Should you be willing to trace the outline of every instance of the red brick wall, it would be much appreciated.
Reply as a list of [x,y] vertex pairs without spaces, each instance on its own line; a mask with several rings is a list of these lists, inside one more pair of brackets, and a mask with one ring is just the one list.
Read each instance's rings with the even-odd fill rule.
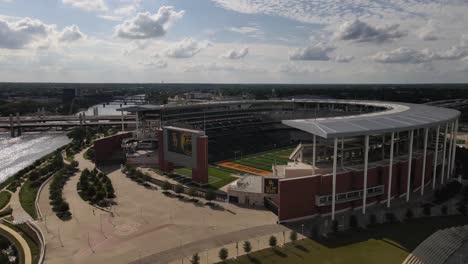
[[132,137],[132,132],[127,132],[129,133],[118,134],[104,138],[96,140],[94,143],[95,156],[95,160],[96,164],[102,163],[106,163],[114,161],[117,161],[115,153],[121,151],[121,144],[124,139]]
[[284,180],[279,180],[279,204],[278,217],[280,221],[284,220],[312,215],[318,212],[315,203],[315,194],[319,193],[320,189],[320,176],[312,177],[313,176],[301,178]]
[[196,162],[197,168],[192,169],[192,180],[196,182],[201,184],[205,184],[208,183],[208,137],[204,136],[205,137],[198,137],[197,140],[197,160]]

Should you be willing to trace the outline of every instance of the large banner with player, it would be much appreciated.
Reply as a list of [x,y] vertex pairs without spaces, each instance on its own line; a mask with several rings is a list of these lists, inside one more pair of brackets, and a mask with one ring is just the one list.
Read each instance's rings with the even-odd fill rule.
[[196,168],[197,152],[197,141],[198,137],[205,136],[205,134],[203,131],[167,126],[169,127],[163,127],[164,149],[164,156],[166,160],[175,164],[179,166],[183,166],[192,168]]

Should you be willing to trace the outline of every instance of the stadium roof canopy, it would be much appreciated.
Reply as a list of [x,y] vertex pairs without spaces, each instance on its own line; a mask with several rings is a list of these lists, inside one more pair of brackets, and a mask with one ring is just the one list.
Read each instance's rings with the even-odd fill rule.
[[324,138],[349,137],[363,135],[370,135],[412,130],[416,129],[430,127],[435,127],[439,125],[444,125],[448,122],[456,119],[460,116],[460,112],[456,110],[418,104],[384,102],[362,101],[354,101],[336,100],[337,103],[343,103],[383,107],[387,109],[383,111],[350,116],[334,117],[307,119],[283,120],[282,123],[287,125]]
[[179,105],[140,105],[127,107],[119,109],[119,111],[138,112],[193,108],[201,108],[213,106],[232,105],[240,104],[279,103],[342,104],[374,107],[379,110],[373,112],[354,115],[348,115],[333,117],[283,120],[282,123],[291,127],[325,138],[347,137],[365,135],[374,135],[393,132],[406,131],[419,128],[434,127],[445,124],[456,119],[460,116],[460,112],[456,110],[427,105],[392,102],[353,100],[293,99],[291,100],[265,100],[225,101],[213,101],[195,104]]

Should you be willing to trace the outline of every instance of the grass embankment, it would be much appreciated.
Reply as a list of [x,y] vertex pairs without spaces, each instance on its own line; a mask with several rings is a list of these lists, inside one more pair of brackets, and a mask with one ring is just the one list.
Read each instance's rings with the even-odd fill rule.
[[9,202],[11,198],[11,193],[7,191],[1,191],[0,194],[0,210],[2,210]]
[[22,186],[20,190],[19,196],[19,200],[23,209],[34,219],[38,218],[35,205],[35,200],[40,187],[42,184],[44,182],[56,172],[62,168],[64,164],[60,152],[56,151],[54,155],[50,159],[46,160],[38,167],[30,171],[23,176],[26,181]]
[[410,252],[416,248],[420,243],[437,230],[453,226],[468,225],[468,216],[440,216],[442,217],[421,218],[399,223],[383,224],[363,230],[351,230],[333,235],[326,239],[316,241],[309,239],[296,242],[296,244],[289,243],[284,247],[279,247],[275,250],[267,249],[252,253],[248,256],[241,256],[238,260],[230,259],[227,263],[314,263],[341,264],[350,263],[371,264],[375,263],[388,264],[398,264],[402,262]]
[[[231,172],[212,166],[209,166],[208,170],[208,174],[209,178],[208,187],[210,187],[214,189],[218,189],[224,186],[237,179],[236,177],[231,176]],[[182,168],[178,168],[174,170],[174,173],[179,174],[179,175],[191,178],[192,174],[192,170],[189,168],[184,168],[186,167]]]

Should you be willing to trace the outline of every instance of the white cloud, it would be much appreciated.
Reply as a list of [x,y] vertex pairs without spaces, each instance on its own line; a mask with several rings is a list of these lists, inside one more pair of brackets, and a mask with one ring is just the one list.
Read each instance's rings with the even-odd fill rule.
[[156,68],[160,69],[167,68],[168,66],[168,64],[166,60],[160,59],[158,59],[152,62],[143,64],[144,67],[147,68]]
[[407,33],[399,30],[399,25],[395,24],[387,26],[379,27],[375,27],[365,22],[358,20],[349,21],[342,24],[339,29],[335,34],[336,38],[340,40],[349,40],[359,42],[368,42],[381,43],[393,40],[394,39],[403,37],[407,35]]
[[321,68],[312,67],[307,65],[299,65],[291,63],[286,63],[288,64],[281,64],[278,68],[278,72],[282,73],[295,74],[302,74],[321,73],[328,72],[332,69],[328,68],[319,67]]
[[66,4],[73,6],[73,7],[81,9],[87,11],[106,11],[108,10],[108,6],[106,4],[104,0],[62,0],[63,3]]
[[160,37],[165,35],[168,29],[169,29],[173,22],[183,17],[185,11],[175,11],[173,7],[169,6],[161,6],[156,14],[150,14],[149,12],[139,13],[133,18],[126,20],[121,24],[117,25],[115,28],[116,35],[122,38],[133,39],[143,39]]
[[191,38],[186,38],[179,42],[175,43],[163,51],[164,55],[171,58],[190,58],[194,56],[200,52],[200,51],[209,46],[213,44],[210,43],[205,41],[199,42]]
[[352,56],[338,55],[334,57],[334,61],[340,63],[347,63],[352,61],[356,57]]
[[434,58],[434,54],[427,49],[420,51],[413,49],[405,47],[401,47],[390,51],[386,51],[380,52],[372,56],[371,55],[371,59],[377,62],[382,63],[399,63],[406,64],[404,63],[413,64],[417,64],[429,62]]
[[464,58],[466,56],[468,56],[468,47],[464,46],[460,46],[456,45],[458,46],[453,46],[446,50],[439,52],[436,53],[436,55],[437,59],[448,60],[456,60]]
[[438,40],[438,36],[436,35],[436,31],[434,22],[433,21],[429,21],[424,27],[420,28],[419,32],[417,32],[417,35],[419,39],[426,41],[433,41]]
[[0,20],[0,48],[13,49],[20,49],[25,47],[34,42],[46,39],[50,32],[54,31],[54,26],[45,24],[41,21],[29,18],[26,17],[15,22],[9,22]]
[[232,27],[227,30],[238,33],[243,34],[255,33],[259,31],[259,29],[255,27],[245,26],[243,27]]
[[67,27],[66,26],[63,30],[59,35],[58,40],[64,42],[71,42],[79,40],[85,38],[85,36],[80,30],[78,26],[74,25],[71,26]]
[[334,48],[322,43],[321,43],[303,48],[298,48],[291,51],[289,55],[289,59],[292,60],[300,60],[321,61],[326,61],[330,60],[330,56],[327,54],[335,49],[336,48]]
[[120,16],[110,15],[101,15],[97,16],[99,17],[106,20],[113,21],[121,21],[124,19]]
[[208,63],[206,64],[197,64],[191,65],[185,68],[185,72],[214,72],[218,71],[233,72],[242,72],[257,73],[261,73],[266,72],[266,70],[262,68],[254,67],[244,64],[238,65],[239,64],[217,63]]
[[241,59],[248,55],[249,51],[249,49],[247,48],[243,48],[239,50],[237,50],[233,49],[228,51],[227,53],[222,55],[221,57],[226,59],[230,59],[234,60],[237,59]]

